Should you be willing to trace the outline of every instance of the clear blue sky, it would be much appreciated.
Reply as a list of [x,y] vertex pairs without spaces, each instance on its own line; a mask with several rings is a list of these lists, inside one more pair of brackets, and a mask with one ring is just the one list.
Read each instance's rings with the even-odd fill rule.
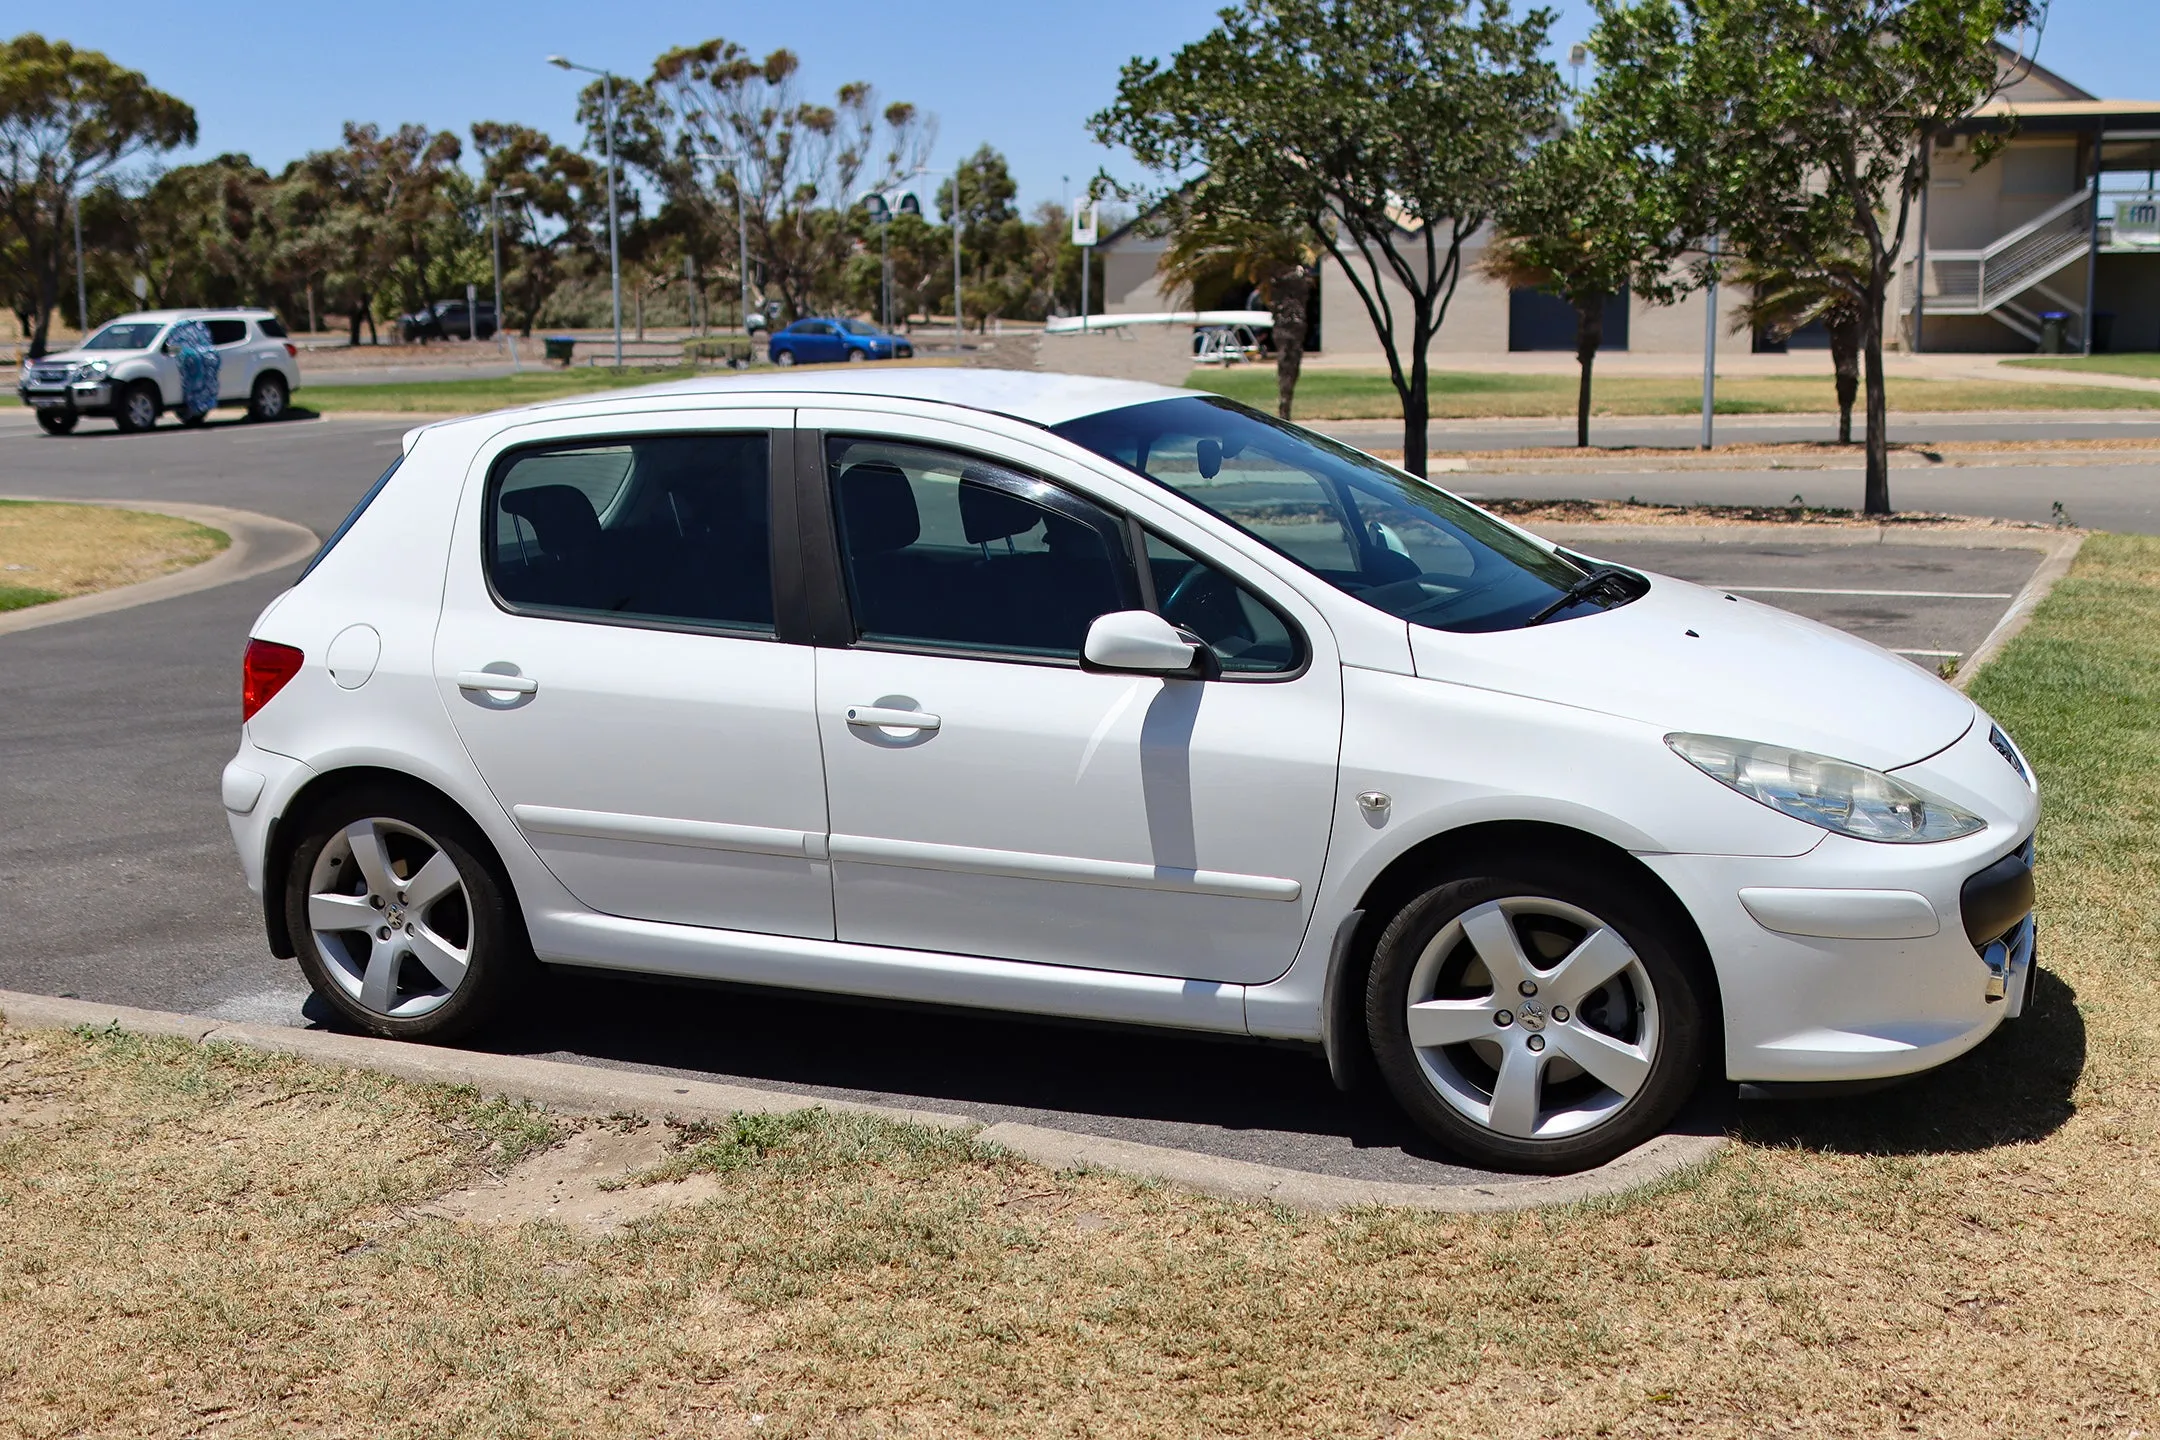
[[[259,5],[246,8],[245,21],[183,5],[70,5],[39,11],[10,7],[52,36],[104,51],[195,106],[202,134],[193,158],[242,150],[273,170],[308,150],[333,144],[345,119],[467,130],[475,119],[518,120],[570,140],[579,78],[544,65],[548,52],[641,77],[661,50],[719,34],[760,54],[782,45],[797,51],[816,92],[856,79],[871,81],[885,98],[910,100],[940,117],[937,166],[987,140],[1009,156],[1025,207],[1061,194],[1061,175],[1078,181],[1101,165],[1136,179],[1129,163],[1090,142],[1083,122],[1112,97],[1120,64],[1135,54],[1165,55],[1209,29],[1220,0],[818,0],[798,5],[685,3],[669,0],[601,4],[540,0],[512,5],[379,0],[367,5]],[[2107,98],[2160,98],[2160,0],[2056,0],[2039,59],[2072,80]],[[1558,55],[1587,31],[1589,4],[1567,0],[1553,34]]]

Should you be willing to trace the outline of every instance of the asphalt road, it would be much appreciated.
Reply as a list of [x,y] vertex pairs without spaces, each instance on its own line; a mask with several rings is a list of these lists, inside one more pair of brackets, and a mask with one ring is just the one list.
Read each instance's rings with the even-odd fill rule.
[[[239,649],[252,618],[291,578],[291,571],[145,607],[0,638],[0,986],[279,1024],[320,1021],[291,963],[269,957],[215,798],[215,777],[235,745]],[[489,1042],[504,1050],[952,1110],[1351,1176],[1446,1183],[1476,1180],[1408,1131],[1384,1100],[1337,1096],[1315,1056],[1299,1049],[860,1005],[796,995],[662,985],[607,976],[555,976],[527,1017]],[[296,421],[268,428],[229,422],[122,437],[94,423],[68,439],[50,439],[0,410],[0,493],[193,501],[260,510],[327,532],[395,454],[404,421]],[[1889,547],[1829,555],[1774,546],[1600,546],[1615,559],[1728,585],[1815,591],[1932,591],[1987,599],[1759,593],[1760,598],[1830,616],[1897,646],[1962,651],[1977,641],[2031,562],[2023,552],[1915,552]]]

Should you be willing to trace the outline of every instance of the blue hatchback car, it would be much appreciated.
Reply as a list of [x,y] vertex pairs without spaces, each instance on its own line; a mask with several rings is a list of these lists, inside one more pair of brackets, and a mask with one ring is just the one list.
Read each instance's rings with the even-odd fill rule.
[[880,331],[876,326],[856,319],[804,318],[770,335],[768,350],[770,360],[777,365],[912,358],[914,351],[908,339]]

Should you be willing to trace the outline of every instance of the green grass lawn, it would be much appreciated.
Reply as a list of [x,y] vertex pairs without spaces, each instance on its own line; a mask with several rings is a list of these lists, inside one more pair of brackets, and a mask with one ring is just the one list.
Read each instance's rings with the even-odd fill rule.
[[46,603],[63,597],[56,592],[4,583],[0,583],[0,613]]
[[[2160,394],[2055,385],[1897,379],[1889,384],[1890,409],[1905,412],[2081,409],[2160,409]],[[1574,375],[1491,374],[1439,371],[1430,376],[1431,410],[1434,419],[1573,416],[1578,385]],[[1400,413],[1398,398],[1384,371],[1309,370],[1300,380],[1295,410],[1300,420],[1397,418]],[[1719,414],[1826,413],[1835,411],[1834,389],[1828,377],[1767,377],[1719,380],[1716,409]],[[1697,414],[1701,401],[1700,383],[1692,378],[1626,377],[1598,379],[1593,413],[1612,416]],[[1272,411],[1276,380],[1271,367],[1254,367],[1195,370],[1186,383]]]
[[2020,367],[2109,374],[2144,379],[2160,380],[2160,352],[2097,355],[2089,357],[2067,357],[2061,356],[2015,360],[2004,363]]
[[338,386],[304,386],[295,400],[295,406],[323,413],[390,412],[461,414],[474,413],[607,390],[678,380],[716,372],[682,367],[626,369],[588,368],[536,370],[506,377]]

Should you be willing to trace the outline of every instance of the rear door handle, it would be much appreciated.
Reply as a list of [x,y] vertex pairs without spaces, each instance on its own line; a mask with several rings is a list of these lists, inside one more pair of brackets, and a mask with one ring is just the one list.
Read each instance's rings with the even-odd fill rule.
[[461,691],[508,692],[530,695],[537,692],[538,681],[530,677],[483,671],[465,671],[457,673],[456,682]]
[[850,706],[846,712],[846,721],[851,726],[888,729],[906,729],[922,731],[937,731],[941,725],[940,716],[923,712],[872,706]]

